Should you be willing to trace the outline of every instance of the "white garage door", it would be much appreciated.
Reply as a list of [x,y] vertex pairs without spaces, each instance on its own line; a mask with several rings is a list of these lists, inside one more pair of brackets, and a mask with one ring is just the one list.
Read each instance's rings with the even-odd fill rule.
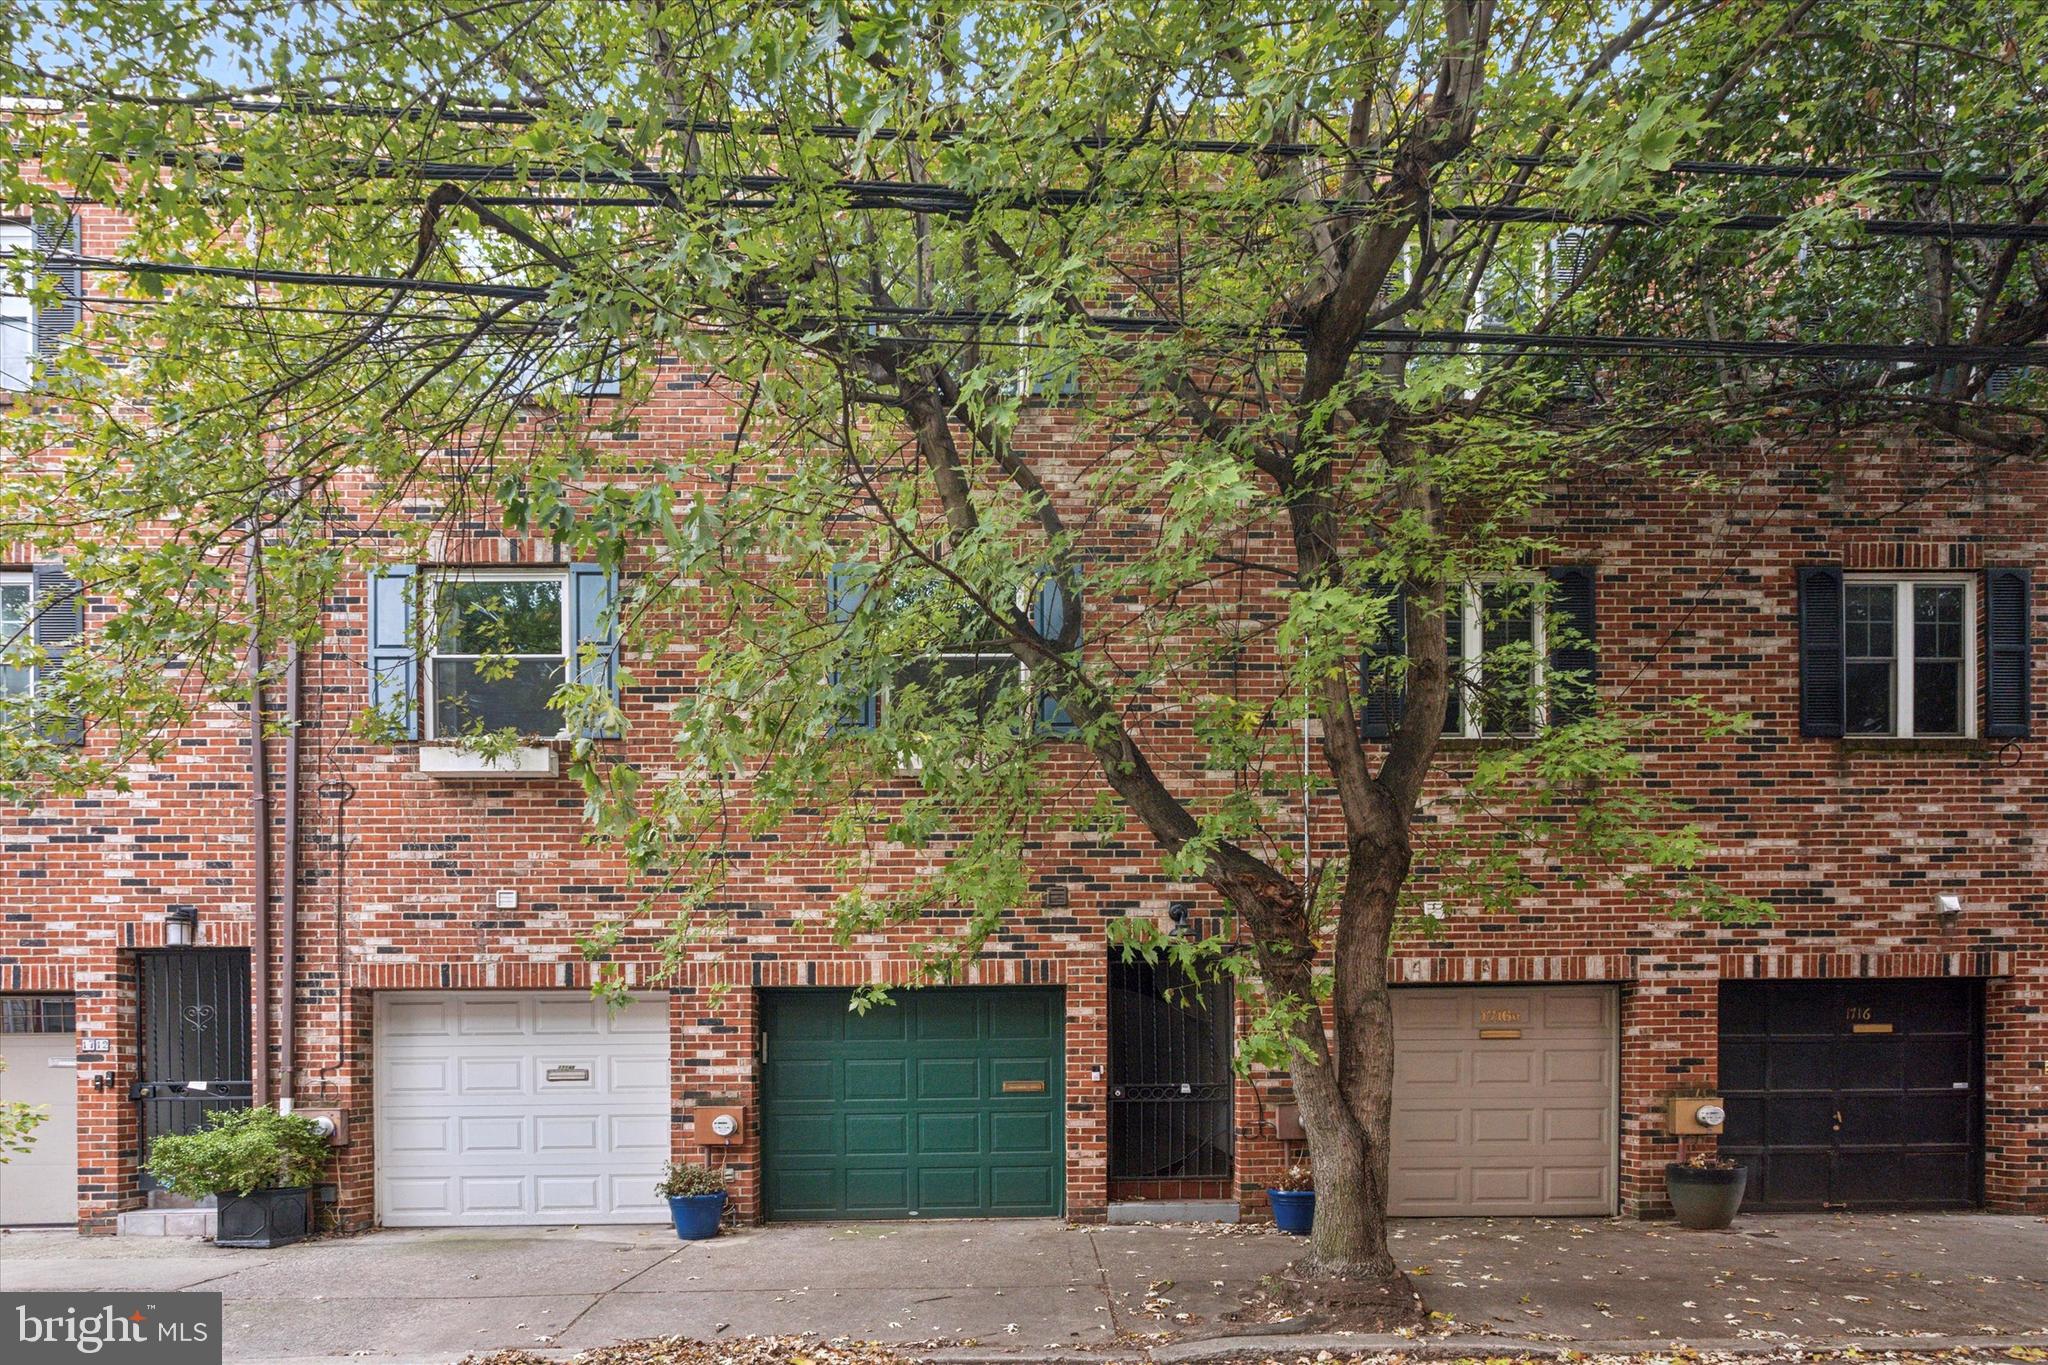
[[28,1134],[29,1148],[0,1163],[0,1225],[68,1224],[77,1218],[77,1045],[70,997],[0,997],[0,1089],[0,1103],[25,1103],[45,1110],[47,1117]]
[[1390,1170],[1390,1212],[1399,1215],[1601,1215],[1615,1212],[1618,1149],[1617,1000],[1612,987],[1400,989],[1393,992],[1396,1050]]
[[669,1154],[669,1029],[667,995],[646,995],[616,1014],[582,992],[381,993],[376,1002],[376,1187],[379,1220],[386,1226],[657,1222],[666,1219],[666,1204],[652,1192]]

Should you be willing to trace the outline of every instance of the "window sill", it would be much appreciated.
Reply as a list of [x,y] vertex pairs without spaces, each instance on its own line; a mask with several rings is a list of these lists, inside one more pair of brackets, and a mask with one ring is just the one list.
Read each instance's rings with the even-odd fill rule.
[[1844,753],[1871,754],[1939,754],[1963,756],[1980,756],[1993,754],[1999,743],[1979,737],[1951,736],[1854,736],[1843,738],[1840,742]]
[[494,780],[555,778],[560,775],[560,754],[558,746],[546,743],[522,745],[505,754],[496,756],[481,754],[458,744],[428,741],[419,748],[419,770],[430,776],[449,780],[480,779]]
[[1515,749],[1526,745],[1534,739],[1533,735],[1461,736],[1442,736],[1438,743],[1438,752],[1448,754],[1482,753],[1490,751]]

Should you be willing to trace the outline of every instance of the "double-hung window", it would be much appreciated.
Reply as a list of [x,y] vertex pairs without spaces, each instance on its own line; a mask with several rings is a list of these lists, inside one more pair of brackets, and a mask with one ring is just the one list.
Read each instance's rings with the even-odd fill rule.
[[961,707],[982,722],[994,718],[1005,690],[1022,687],[1022,664],[975,605],[962,597],[950,584],[934,584],[901,591],[892,602],[892,610],[925,647],[898,657],[892,667],[882,703],[887,707],[909,704],[913,697],[934,704],[944,697],[947,708]]
[[1844,731],[1851,736],[1960,737],[1975,733],[1975,581],[1969,576],[1886,577],[1849,574],[1843,584]]
[[[19,657],[30,647],[33,620],[33,593],[31,576],[26,573],[0,573],[0,659]],[[0,700],[27,697],[31,692],[33,672],[30,667],[0,663]]]
[[567,676],[572,652],[567,571],[467,570],[443,575],[432,583],[432,629],[428,632],[427,709],[433,738],[451,738],[475,733],[511,730],[528,737],[555,737],[563,732],[562,716],[548,704]]
[[1476,738],[1534,733],[1541,694],[1545,645],[1544,614],[1534,584],[1510,580],[1484,580],[1464,586],[1447,606],[1445,616],[1447,666],[1452,682],[1447,698],[1443,733],[1447,736]]
[[27,224],[0,223],[0,390],[23,391],[30,387],[36,344],[35,311],[31,299],[22,291],[31,277],[30,264],[34,247],[34,233]]

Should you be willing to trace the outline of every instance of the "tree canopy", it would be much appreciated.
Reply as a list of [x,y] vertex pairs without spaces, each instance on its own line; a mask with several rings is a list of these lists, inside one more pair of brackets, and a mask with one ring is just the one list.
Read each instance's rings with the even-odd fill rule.
[[[1566,862],[1709,916],[1765,911],[1702,875],[1705,841],[1636,778],[1641,737],[1685,708],[1589,706],[1507,632],[1482,682],[1434,625],[1472,582],[1515,582],[1554,548],[1541,514],[1564,486],[1609,474],[1707,490],[1729,475],[1715,455],[1767,434],[1887,425],[1934,433],[1992,463],[2040,454],[2047,299],[2048,13],[1998,3],[1373,0],[1318,5],[781,3],[61,0],[7,17],[10,157],[0,199],[51,213],[65,192],[123,215],[120,241],[85,257],[91,346],[63,350],[9,421],[0,523],[117,604],[43,704],[88,711],[106,742],[81,754],[21,727],[0,748],[17,795],[108,780],[208,700],[237,694],[246,638],[311,641],[337,584],[377,562],[422,555],[434,530],[482,518],[628,570],[625,669],[686,642],[696,672],[657,770],[579,742],[592,823],[664,887],[679,952],[716,929],[721,841],[823,809],[850,876],[835,912],[848,935],[944,916],[928,955],[939,975],[1029,900],[1031,830],[1142,828],[1174,877],[1214,888],[1237,927],[1178,953],[1230,954],[1266,1004],[1253,1053],[1296,1065],[1324,1178],[1380,1197],[1386,1096],[1384,960],[1422,839],[1462,899],[1483,907],[1525,894],[1531,828]],[[1452,696],[1558,721],[1480,761],[1460,791],[1471,819],[1412,827]],[[675,443],[631,439],[648,401],[685,379],[727,395],[732,429]],[[1392,1265],[1341,1207],[1316,1235],[1325,1266]],[[574,730],[617,723],[607,694],[570,684],[559,700]],[[263,613],[246,611],[245,557],[259,533]],[[1305,801],[1333,822],[1302,840]]]

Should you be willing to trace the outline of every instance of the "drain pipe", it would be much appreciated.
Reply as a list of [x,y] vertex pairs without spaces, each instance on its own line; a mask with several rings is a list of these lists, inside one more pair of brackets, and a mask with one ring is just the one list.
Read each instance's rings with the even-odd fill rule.
[[252,1106],[262,1107],[269,1099],[268,1068],[270,1021],[269,959],[270,936],[269,807],[263,726],[263,698],[261,638],[262,602],[260,579],[262,536],[260,521],[251,520],[247,592],[251,634],[248,646],[250,808],[251,812],[252,989],[253,998]]
[[279,893],[281,930],[281,1001],[279,1067],[279,1111],[290,1113],[295,1102],[295,995],[298,909],[299,783],[301,680],[301,655],[296,641],[289,645],[284,687],[286,715],[283,791],[284,806]]

